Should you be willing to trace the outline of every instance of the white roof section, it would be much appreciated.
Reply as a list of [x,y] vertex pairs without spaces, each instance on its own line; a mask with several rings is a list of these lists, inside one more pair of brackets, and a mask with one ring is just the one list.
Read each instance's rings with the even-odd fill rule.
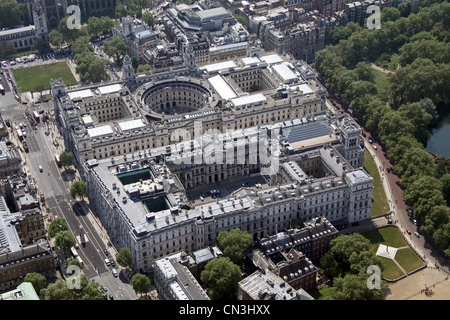
[[106,94],[117,92],[122,88],[121,84],[114,84],[112,85],[100,87],[98,89],[101,95]]
[[297,88],[305,94],[309,94],[315,92],[308,84],[299,84],[301,85],[293,86],[291,88],[292,92],[293,91],[297,90]]
[[226,61],[217,63],[213,64],[210,64],[205,66],[200,69],[205,70],[209,73],[216,72],[223,70],[231,69],[236,67],[236,64],[233,62],[235,61]]
[[83,116],[82,119],[85,125],[89,125],[93,124],[93,121],[91,116],[89,115],[85,115],[87,116]]
[[282,62],[283,62],[283,59],[277,54],[271,54],[273,55],[269,55],[261,57],[262,60],[266,62],[270,65],[275,64]]
[[243,64],[246,66],[250,66],[255,65],[261,62],[261,60],[257,57],[246,57],[241,59]]
[[346,173],[346,178],[350,180],[353,184],[365,182],[370,182],[371,178],[372,179],[364,170],[359,169],[354,171]]
[[208,79],[208,80],[215,90],[220,96],[222,99],[227,100],[232,99],[237,97],[237,95],[233,89],[230,86],[223,78],[221,75],[217,75]]
[[237,109],[248,106],[252,106],[257,105],[263,103],[267,101],[266,97],[263,94],[259,93],[258,94],[250,95],[245,96],[237,98],[231,100],[232,105]]
[[79,98],[83,98],[92,97],[93,95],[93,94],[92,90],[88,89],[84,90],[82,90],[73,92],[69,92],[68,95],[71,100],[73,100]]
[[88,129],[88,133],[91,138],[92,138],[113,134],[113,130],[111,126],[110,125],[106,125],[104,126]]
[[141,128],[146,126],[142,119],[135,119],[137,120],[132,120],[119,123],[119,126],[122,131],[126,131],[136,129]]
[[273,71],[277,74],[276,75],[284,82],[282,83],[291,83],[295,81],[298,77],[290,68],[286,63],[283,63],[272,66]]

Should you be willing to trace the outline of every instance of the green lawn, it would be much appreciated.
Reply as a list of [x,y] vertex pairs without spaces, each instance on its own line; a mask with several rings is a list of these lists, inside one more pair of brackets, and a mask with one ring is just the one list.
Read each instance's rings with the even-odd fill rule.
[[374,185],[372,197],[373,197],[371,216],[375,216],[381,214],[386,213],[390,211],[386,196],[380,177],[378,170],[374,161],[367,149],[366,148],[364,156],[364,168],[368,173],[374,180]]
[[331,288],[327,286],[322,286],[320,289],[316,288],[310,290],[308,293],[309,294],[316,300],[325,300],[329,297],[331,296]]
[[[371,249],[375,254],[378,249],[380,243],[397,248],[406,247],[408,248],[398,249],[395,259],[407,273],[423,265],[422,260],[410,249],[398,230],[398,229],[392,226],[369,231],[370,232],[360,233],[371,242]],[[383,276],[389,279],[394,279],[404,275],[403,271],[391,260],[386,258],[380,257],[381,262],[383,266],[383,270],[382,272]]]
[[[400,277],[405,274],[403,272],[397,265],[393,260],[387,258],[381,257],[379,257],[381,261],[382,267],[382,276],[383,276],[388,279],[395,279]],[[398,252],[402,251],[403,250],[399,250]]]
[[409,249],[404,249],[398,250],[395,259],[403,268],[407,273],[420,267],[425,263],[419,258],[415,252],[408,248]]
[[375,74],[375,86],[378,92],[381,92],[386,89],[389,85],[389,79],[388,81],[389,75],[384,73],[380,71],[374,70]]
[[399,232],[397,228],[393,226],[388,226],[390,227],[381,228],[360,234],[369,240],[372,244],[371,250],[376,253],[379,244],[383,244],[389,246],[397,248],[407,246],[407,244]]
[[44,86],[42,90],[47,90],[51,88],[50,83],[50,79],[58,79],[61,77],[66,85],[72,85],[77,83],[71,71],[65,62],[55,62],[57,63],[48,64],[34,67],[18,69],[13,70],[13,74],[19,90],[21,92],[37,91],[35,88],[40,85]]

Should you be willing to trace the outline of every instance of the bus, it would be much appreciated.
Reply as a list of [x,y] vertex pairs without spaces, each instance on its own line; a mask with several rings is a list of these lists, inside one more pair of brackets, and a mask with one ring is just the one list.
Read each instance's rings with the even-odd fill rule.
[[0,84],[0,93],[3,95],[5,95],[5,91],[4,87]]
[[37,111],[33,111],[33,119],[37,122],[35,123],[39,123],[40,121],[40,117]]
[[17,132],[19,140],[22,141],[24,137],[23,136],[22,130],[19,128],[18,130],[17,128]]
[[55,154],[55,161],[58,167],[61,167],[60,158],[59,160],[59,155]]

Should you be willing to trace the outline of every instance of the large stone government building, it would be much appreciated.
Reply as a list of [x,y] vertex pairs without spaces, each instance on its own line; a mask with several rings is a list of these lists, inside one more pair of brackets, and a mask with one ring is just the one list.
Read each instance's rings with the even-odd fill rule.
[[116,248],[126,247],[133,253],[135,270],[151,271],[156,260],[179,251],[192,252],[214,244],[219,233],[237,228],[247,231],[256,240],[290,228],[294,219],[308,220],[323,216],[332,223],[360,221],[370,219],[373,179],[362,169],[364,150],[360,127],[351,119],[341,114],[330,115],[325,109],[326,90],[316,81],[314,73],[308,65],[289,56],[263,52],[255,52],[247,57],[196,67],[194,62],[185,54],[185,65],[134,75],[129,56],[124,59],[121,81],[66,88],[61,80],[52,81],[52,91],[57,122],[67,146],[74,154],[89,189],[89,200],[92,209],[98,216]]

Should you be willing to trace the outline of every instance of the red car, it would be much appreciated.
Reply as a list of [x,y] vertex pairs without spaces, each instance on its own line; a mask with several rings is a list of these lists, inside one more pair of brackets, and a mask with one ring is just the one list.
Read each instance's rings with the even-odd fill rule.
[[411,231],[408,229],[406,229],[406,232],[410,235],[411,235]]

